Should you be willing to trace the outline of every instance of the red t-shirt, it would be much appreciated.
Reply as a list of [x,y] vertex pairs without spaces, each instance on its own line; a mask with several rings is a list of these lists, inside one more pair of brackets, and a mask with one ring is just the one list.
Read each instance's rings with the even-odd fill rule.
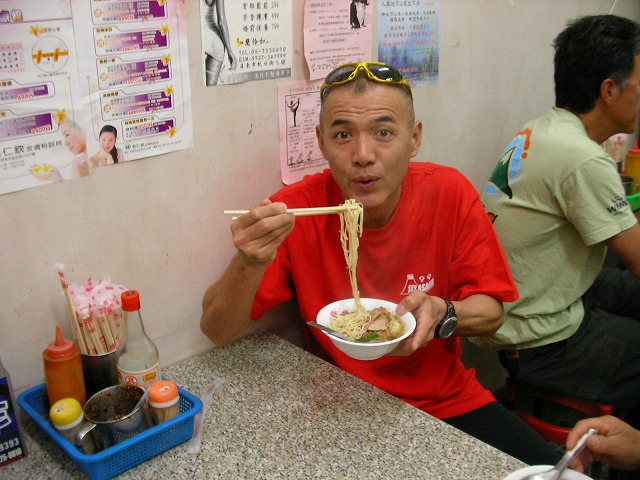
[[[413,289],[419,288],[431,295],[457,300],[481,293],[509,303],[517,298],[517,292],[497,237],[474,187],[456,169],[429,163],[411,162],[404,182],[400,203],[387,225],[377,229],[363,229],[358,252],[357,277],[360,296],[378,298],[397,303]],[[311,350],[318,345],[325,351],[319,353],[341,368],[438,418],[447,418],[474,410],[494,400],[492,394],[477,382],[474,369],[466,369],[460,359],[460,339],[454,336],[445,340],[435,339],[408,357],[387,356],[371,361],[354,360],[339,351],[324,334],[303,325]],[[340,223],[338,214],[296,218],[295,228],[280,247],[275,261],[268,267],[254,301],[251,318],[258,319],[268,310],[296,297],[303,321],[314,321],[319,310],[326,304],[352,296],[348,273],[340,241]],[[301,182],[285,187],[273,196],[271,200],[285,202],[289,208],[332,206],[345,202],[340,189],[327,169],[321,173],[305,177]]]

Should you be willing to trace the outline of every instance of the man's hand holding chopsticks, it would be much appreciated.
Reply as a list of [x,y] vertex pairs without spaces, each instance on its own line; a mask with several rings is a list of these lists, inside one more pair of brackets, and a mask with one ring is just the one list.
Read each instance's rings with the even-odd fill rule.
[[287,206],[283,203],[273,203],[266,198],[258,206],[239,216],[231,224],[231,229],[234,245],[249,264],[254,265],[267,265],[274,260],[278,248],[296,224],[294,215],[286,213]]

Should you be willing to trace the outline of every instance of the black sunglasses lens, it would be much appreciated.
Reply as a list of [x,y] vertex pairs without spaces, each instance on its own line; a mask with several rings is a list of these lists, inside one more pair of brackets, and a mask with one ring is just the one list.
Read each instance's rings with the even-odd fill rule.
[[324,81],[328,85],[346,80],[355,70],[356,66],[342,66],[329,73]]
[[392,67],[385,65],[368,65],[368,69],[374,76],[380,80],[386,81],[390,81],[399,82],[403,80],[403,76],[399,71]]

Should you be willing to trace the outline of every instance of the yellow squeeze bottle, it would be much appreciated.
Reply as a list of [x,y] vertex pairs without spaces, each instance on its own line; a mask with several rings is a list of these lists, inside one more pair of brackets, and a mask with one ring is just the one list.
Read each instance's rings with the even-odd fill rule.
[[631,194],[638,193],[638,186],[640,183],[640,150],[638,147],[638,142],[639,141],[635,140],[633,146],[628,152],[625,158],[625,163],[624,174],[633,178],[633,182],[631,188]]

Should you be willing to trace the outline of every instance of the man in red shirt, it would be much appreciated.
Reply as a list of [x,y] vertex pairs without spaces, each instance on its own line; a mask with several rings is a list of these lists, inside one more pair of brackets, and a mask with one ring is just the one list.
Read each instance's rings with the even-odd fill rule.
[[379,298],[398,303],[397,314],[412,312],[417,321],[416,330],[389,355],[374,361],[357,361],[340,352],[324,335],[303,325],[307,348],[345,370],[440,419],[528,463],[555,463],[560,456],[522,421],[495,401],[493,395],[479,384],[473,370],[466,369],[460,359],[460,336],[492,335],[503,323],[502,302],[517,300],[517,292],[502,251],[476,190],[456,169],[430,163],[410,162],[420,149],[423,123],[415,120],[412,93],[408,83],[396,69],[380,63],[347,64],[329,73],[321,90],[321,111],[317,134],[319,145],[331,168],[286,187],[231,223],[233,239],[238,251],[225,272],[204,294],[201,329],[217,345],[228,343],[251,331],[256,321],[282,314],[282,308],[295,302],[299,319],[314,322],[317,312],[328,303],[353,296],[340,240],[340,221],[337,214],[297,218],[285,212],[286,208],[336,206],[351,198],[364,205],[364,227],[358,251],[357,277],[360,296]]

